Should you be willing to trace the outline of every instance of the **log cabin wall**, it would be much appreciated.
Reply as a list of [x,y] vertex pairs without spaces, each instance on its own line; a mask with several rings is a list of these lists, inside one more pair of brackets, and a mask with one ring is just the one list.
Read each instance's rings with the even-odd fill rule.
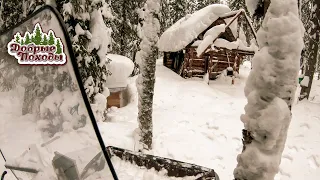
[[185,54],[184,55],[183,50],[176,52],[164,52],[164,54],[163,65],[178,73],[183,63]]
[[239,69],[240,65],[243,60],[245,55],[243,52],[236,50],[229,50],[225,48],[216,48],[215,50],[211,50],[205,53],[201,56],[197,58],[196,47],[190,47],[185,49],[185,54],[184,52],[183,57],[179,56],[177,52],[165,52],[164,57],[163,64],[167,67],[174,71],[181,76],[185,78],[196,77],[203,77],[204,74],[208,72],[210,80],[216,79],[217,75],[221,74],[221,72],[231,66],[235,72],[239,73]]
[[[196,50],[197,47],[192,46],[198,40],[203,40],[205,33],[213,27],[222,24],[227,24],[225,20],[233,17],[239,13],[219,18],[210,25],[209,27],[199,34],[197,38],[196,38],[185,47],[183,51],[175,52],[164,52],[164,66],[169,68],[176,72],[181,76],[185,78],[190,77],[201,77],[208,72],[210,79],[216,79],[217,75],[221,74],[223,71],[229,67],[232,67],[235,72],[239,73],[239,67],[246,55],[254,55],[254,52],[235,49],[231,50],[224,48],[216,48],[213,50],[211,49],[199,57],[197,57]],[[230,42],[236,41],[239,34],[235,35],[232,31],[230,27],[226,28],[224,33],[220,34],[218,37],[226,40]],[[253,29],[251,29],[255,39],[256,35]],[[182,52],[183,56],[176,54]],[[247,18],[244,19],[250,24]],[[241,14],[245,17],[245,13]],[[177,55],[179,60],[176,60]]]
[[201,77],[208,72],[210,79],[215,79],[221,72],[231,66],[235,71],[239,73],[239,67],[244,57],[244,55],[240,53],[236,50],[230,50],[223,48],[221,48],[204,53],[202,56],[198,57],[197,58],[196,47],[190,47],[186,48],[184,60],[184,65],[181,67],[184,69],[179,71],[182,77]]

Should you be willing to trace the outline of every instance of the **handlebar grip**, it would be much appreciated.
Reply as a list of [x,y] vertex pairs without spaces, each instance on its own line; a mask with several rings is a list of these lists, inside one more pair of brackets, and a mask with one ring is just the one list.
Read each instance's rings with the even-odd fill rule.
[[1,180],[4,180],[4,178],[7,173],[7,171],[4,171],[1,176]]

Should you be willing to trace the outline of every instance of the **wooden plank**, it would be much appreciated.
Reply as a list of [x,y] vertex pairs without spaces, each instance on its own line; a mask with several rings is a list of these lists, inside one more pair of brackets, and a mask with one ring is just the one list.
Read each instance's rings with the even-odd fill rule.
[[[229,62],[225,61],[217,60],[212,60],[212,62],[217,62],[223,64],[229,64]],[[230,64],[234,64],[235,63],[231,61],[230,60]]]
[[189,70],[194,71],[201,71],[205,72],[205,69],[200,67],[191,67],[191,69]]
[[195,67],[193,66],[198,67],[205,67],[205,62],[198,63],[197,61],[197,63],[193,62],[192,67]]
[[116,92],[110,93],[110,95],[111,96],[107,97],[107,108],[109,108],[113,106],[120,108],[120,93],[122,92],[118,91],[120,92]]
[[205,59],[203,58],[194,58],[193,61],[205,61]]

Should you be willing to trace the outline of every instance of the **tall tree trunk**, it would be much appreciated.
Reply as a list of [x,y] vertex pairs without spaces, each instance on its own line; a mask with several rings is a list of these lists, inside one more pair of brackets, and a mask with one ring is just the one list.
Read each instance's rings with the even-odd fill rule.
[[139,138],[139,150],[149,150],[152,148],[153,128],[152,118],[153,104],[153,100],[155,80],[155,74],[157,54],[158,50],[156,44],[157,43],[160,30],[158,16],[159,18],[160,0],[147,0],[143,9],[142,34],[142,41],[140,45],[141,50],[138,53],[139,58],[139,62],[141,73],[137,80],[137,86],[139,98],[138,110]]
[[313,4],[311,9],[313,10],[311,13],[311,23],[312,21],[313,25],[311,28],[310,35],[309,33],[310,38],[307,49],[307,53],[306,54],[308,59],[306,65],[305,78],[307,77],[309,81],[308,82],[306,87],[305,84],[300,85],[302,86],[299,99],[302,100],[306,98],[309,99],[311,89],[315,71],[316,71],[317,59],[318,52],[319,48],[320,28],[320,23],[318,18],[320,17],[320,1],[318,0],[313,0],[312,2]]
[[[245,114],[241,116],[241,120],[244,124],[245,128],[243,131],[243,152],[237,156],[238,165],[234,171],[234,176],[236,180],[272,180],[278,172],[282,153],[285,145],[288,129],[291,119],[291,114],[290,112],[297,85],[301,51],[303,46],[302,30],[300,26],[297,4],[293,3],[295,0],[285,0],[281,1],[281,5],[287,8],[281,8],[278,0],[272,0],[264,4],[264,8],[259,7],[262,12],[266,12],[267,8],[267,14],[263,13],[264,21],[259,32],[271,38],[264,39],[260,39],[259,50],[254,57],[253,62],[256,64],[251,71],[246,84],[245,91],[248,102],[245,108]],[[290,33],[285,25],[278,29],[277,33],[271,28],[278,27],[285,22],[291,26]],[[286,41],[284,37],[294,34],[292,41]],[[290,17],[290,22],[286,21]]]
[[121,12],[122,18],[122,24],[120,34],[122,38],[120,40],[120,53],[121,55],[125,55],[126,54],[125,51],[125,45],[124,38],[126,37],[125,34],[126,33],[125,30],[125,26],[127,22],[127,20],[126,15],[127,17],[126,10],[127,6],[126,5],[127,2],[124,0],[123,0],[122,9],[122,14]]

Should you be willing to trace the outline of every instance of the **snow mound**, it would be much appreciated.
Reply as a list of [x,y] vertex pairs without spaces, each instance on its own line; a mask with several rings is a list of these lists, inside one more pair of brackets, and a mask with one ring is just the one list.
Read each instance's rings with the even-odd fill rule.
[[160,51],[170,51],[174,52],[178,51],[182,49],[192,42],[199,34],[205,30],[215,21],[222,15],[231,11],[229,7],[225,5],[221,4],[212,4],[190,15],[188,15],[182,18],[169,28],[163,33],[159,40],[158,45]]
[[131,74],[134,68],[134,64],[131,59],[127,58],[127,57],[115,54],[108,54],[106,57],[112,61],[108,64],[107,63],[107,68],[112,74],[106,78],[106,86],[109,88],[122,88],[127,86],[127,80],[128,78]]

